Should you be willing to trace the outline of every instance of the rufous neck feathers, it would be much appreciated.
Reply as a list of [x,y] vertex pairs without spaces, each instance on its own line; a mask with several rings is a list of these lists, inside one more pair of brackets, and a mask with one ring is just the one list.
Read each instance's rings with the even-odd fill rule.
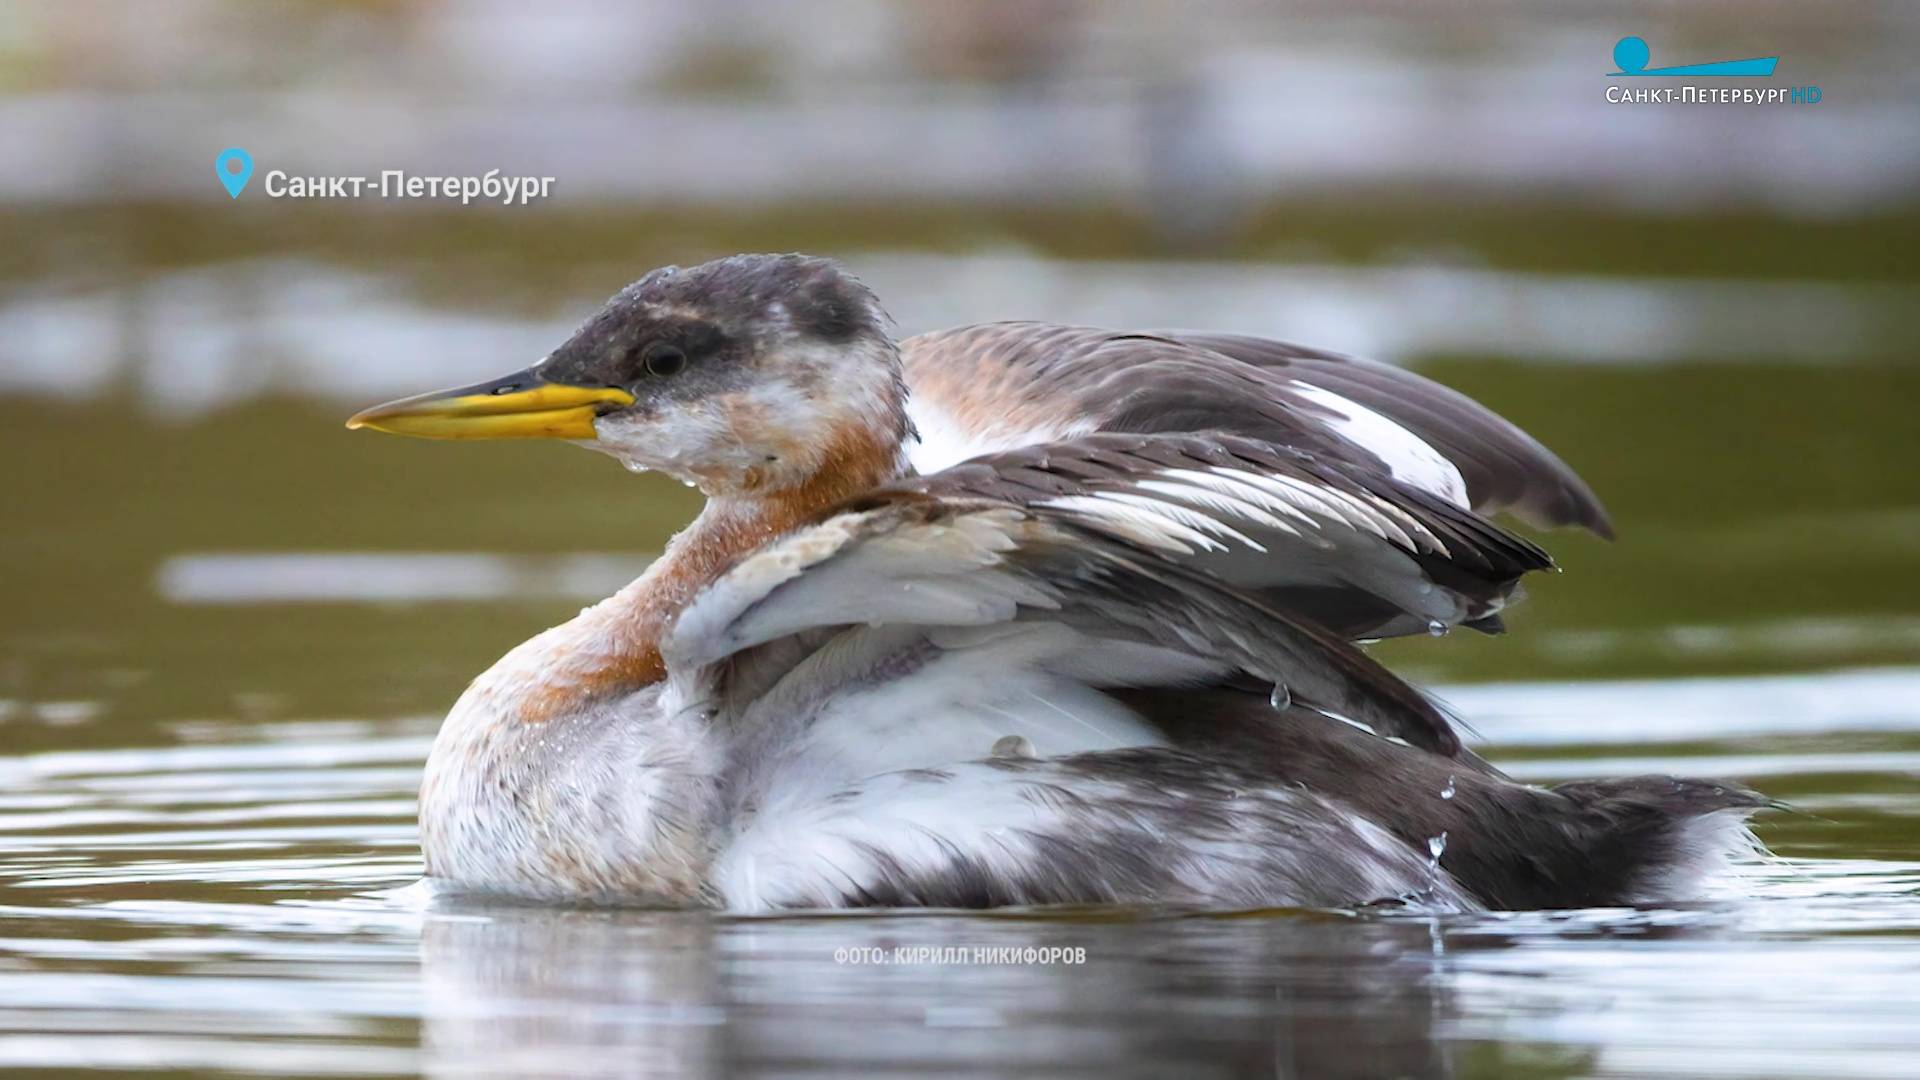
[[561,710],[640,689],[666,677],[659,643],[680,611],[700,592],[746,555],[780,535],[813,520],[834,505],[904,474],[905,466],[899,439],[890,433],[848,429],[823,445],[822,466],[801,484],[775,489],[751,489],[715,495],[691,524],[673,538],[660,559],[620,592],[523,646],[540,652],[532,664],[513,664],[522,678],[533,676],[515,711],[526,722],[542,722]]

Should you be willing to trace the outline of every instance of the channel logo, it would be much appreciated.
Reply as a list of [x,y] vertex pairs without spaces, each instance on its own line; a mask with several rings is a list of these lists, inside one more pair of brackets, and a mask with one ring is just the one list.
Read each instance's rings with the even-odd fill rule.
[[1629,36],[1618,40],[1613,51],[1613,59],[1620,70],[1610,73],[1610,77],[1772,77],[1779,57],[1763,57],[1654,68],[1646,67],[1651,59],[1651,49],[1641,37]]

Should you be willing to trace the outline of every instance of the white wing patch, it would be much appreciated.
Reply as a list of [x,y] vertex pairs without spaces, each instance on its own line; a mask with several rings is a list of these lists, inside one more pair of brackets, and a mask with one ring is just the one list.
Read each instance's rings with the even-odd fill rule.
[[1230,544],[1268,554],[1268,546],[1242,530],[1263,528],[1325,548],[1329,527],[1367,535],[1411,553],[1432,552],[1447,556],[1446,548],[1433,533],[1401,508],[1369,492],[1346,492],[1296,477],[1211,465],[1204,469],[1166,469],[1129,483],[1125,490],[1105,490],[1038,501],[1035,506],[1068,512],[1136,542],[1177,555],[1226,550]]
[[1218,512],[1241,517],[1265,527],[1298,537],[1302,535],[1296,525],[1269,512],[1285,513],[1296,522],[1311,527],[1317,527],[1311,519],[1285,504],[1264,506],[1267,501],[1258,489],[1236,478],[1232,470],[1215,467],[1210,471],[1191,469],[1169,469],[1159,474],[1165,479],[1144,481],[1138,487],[1179,497],[1193,504],[1207,507]]
[[1329,425],[1338,436],[1384,460],[1394,478],[1447,500],[1464,509],[1471,509],[1463,476],[1455,465],[1432,446],[1404,427],[1383,415],[1339,394],[1295,380],[1290,383],[1291,390],[1336,415]]
[[1263,552],[1265,547],[1217,518],[1168,501],[1164,498],[1124,491],[1101,491],[1090,495],[1062,496],[1037,502],[1036,506],[1065,511],[1101,521],[1124,535],[1146,534],[1148,544],[1182,554],[1190,554],[1192,546],[1208,551],[1224,551],[1227,547],[1214,537],[1221,537]]
[[971,428],[941,406],[921,396],[910,396],[906,405],[908,416],[919,436],[919,440],[909,444],[907,451],[909,462],[920,475],[930,475],[975,457],[1043,443],[1068,439],[1093,431],[1096,426],[1091,419],[1056,425],[978,429]]

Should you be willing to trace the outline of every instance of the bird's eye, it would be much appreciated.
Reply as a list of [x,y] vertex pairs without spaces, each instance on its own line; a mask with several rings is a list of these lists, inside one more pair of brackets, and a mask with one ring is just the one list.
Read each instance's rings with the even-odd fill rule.
[[661,342],[656,342],[647,346],[643,354],[643,361],[646,371],[652,376],[670,376],[678,373],[686,367],[687,358],[685,352],[679,347]]

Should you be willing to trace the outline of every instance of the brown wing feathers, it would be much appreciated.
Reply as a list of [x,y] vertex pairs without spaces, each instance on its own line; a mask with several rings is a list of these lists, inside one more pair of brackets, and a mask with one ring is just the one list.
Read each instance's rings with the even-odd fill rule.
[[1563,461],[1519,428],[1466,396],[1405,369],[1262,338],[1180,331],[1125,333],[1092,328],[1013,322],[955,328],[919,336],[901,343],[911,391],[966,413],[970,396],[986,387],[997,405],[1031,416],[1094,418],[1096,430],[1141,432],[1225,431],[1368,464],[1364,451],[1357,457],[1314,420],[1291,384],[1296,382],[1337,394],[1397,422],[1447,457],[1463,476],[1475,510],[1511,510],[1536,526],[1576,525],[1610,538],[1613,527],[1595,494]]
[[[902,343],[909,386],[982,442],[1008,445],[1007,430],[1034,434],[1035,442],[896,483],[856,502],[869,508],[902,497],[1020,509],[1078,540],[1075,560],[1043,545],[1021,552],[1036,573],[1070,576],[1104,625],[1196,637],[1259,634],[1245,619],[1255,611],[1273,630],[1259,648],[1285,655],[1293,669],[1320,664],[1344,690],[1321,690],[1331,711],[1362,709],[1378,727],[1451,754],[1458,743],[1435,706],[1346,642],[1458,625],[1498,630],[1498,612],[1524,574],[1553,566],[1544,551],[1475,512],[1508,509],[1539,525],[1580,525],[1608,537],[1612,527],[1593,492],[1559,459],[1520,429],[1466,397],[1404,370],[1258,338],[1185,332],[1125,333],[1033,323],[1002,323],[937,332]],[[1242,669],[1259,674],[1258,657],[1240,656]],[[1124,580],[1126,596],[1100,593]]]
[[1449,458],[1464,475],[1475,509],[1512,510],[1535,526],[1579,526],[1611,539],[1614,531],[1605,509],[1589,486],[1552,452],[1515,425],[1462,394],[1402,368],[1272,340],[1238,335],[1167,332],[1156,336],[1290,376],[1341,394],[1402,424]]
[[[1435,620],[1447,626],[1491,615],[1524,573],[1552,566],[1539,547],[1424,491],[1298,450],[1220,433],[1153,435],[1101,434],[984,456],[929,476],[898,481],[895,487],[943,496],[981,498],[1016,506],[1047,506],[1129,536],[1157,530],[1185,550],[1171,556],[1208,569],[1274,607],[1303,616],[1348,639],[1423,631]],[[1327,553],[1326,581],[1288,578],[1294,549]],[[1457,596],[1461,608],[1410,612],[1407,605],[1436,587]],[[1238,564],[1215,550],[1243,553]]]
[[1101,640],[1127,640],[1201,657],[1263,680],[1279,697],[1362,724],[1380,734],[1449,756],[1461,746],[1443,710],[1347,641],[1310,622],[1285,614],[1207,574],[1181,564],[1150,543],[1083,522],[1077,515],[1033,503],[1022,506],[952,488],[936,492],[923,485],[903,485],[870,492],[844,505],[837,513],[862,516],[861,531],[874,537],[945,525],[970,516],[997,517],[1014,511],[1026,524],[1009,532],[1010,544],[997,555],[1000,569],[1020,575],[1033,593],[1046,595],[1049,603],[1029,609],[1029,617],[1073,627]]

